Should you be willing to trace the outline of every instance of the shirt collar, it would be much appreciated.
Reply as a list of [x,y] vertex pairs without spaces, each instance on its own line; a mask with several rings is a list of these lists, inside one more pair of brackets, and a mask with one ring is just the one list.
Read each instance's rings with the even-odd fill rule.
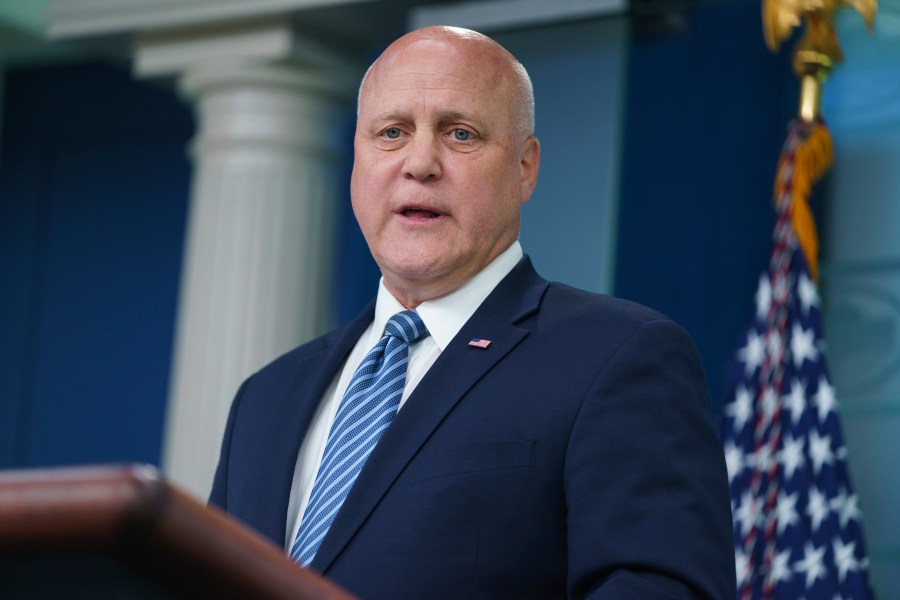
[[[416,309],[434,341],[442,352],[494,288],[515,266],[524,255],[519,241],[515,241],[512,245],[499,255],[486,267],[454,291],[441,297],[423,302]],[[380,282],[376,303],[375,315],[371,332],[373,338],[380,338],[390,317],[404,309],[386,288],[382,277]]]

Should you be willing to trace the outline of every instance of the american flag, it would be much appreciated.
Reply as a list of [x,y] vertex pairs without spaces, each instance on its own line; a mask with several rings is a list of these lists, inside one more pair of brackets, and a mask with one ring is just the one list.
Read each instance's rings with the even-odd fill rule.
[[739,599],[872,599],[868,578],[868,561],[863,539],[859,503],[848,476],[847,455],[839,420],[835,392],[829,377],[824,353],[819,294],[791,217],[799,184],[808,194],[808,185],[796,182],[797,154],[819,123],[793,123],[781,157],[775,195],[778,213],[769,268],[761,277],[756,295],[756,316],[731,367],[722,420],[722,431],[732,502]]
[[488,347],[492,342],[489,340],[478,338],[474,338],[468,342],[468,346],[484,349],[488,348]]

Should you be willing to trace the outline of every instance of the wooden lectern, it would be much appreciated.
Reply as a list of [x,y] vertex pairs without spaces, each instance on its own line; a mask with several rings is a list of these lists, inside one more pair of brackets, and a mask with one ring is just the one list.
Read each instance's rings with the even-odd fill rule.
[[142,466],[71,468],[0,473],[0,598],[53,598],[218,598],[351,600],[351,595],[314,572],[299,567],[277,547],[215,508],[198,503],[159,478],[154,468]]

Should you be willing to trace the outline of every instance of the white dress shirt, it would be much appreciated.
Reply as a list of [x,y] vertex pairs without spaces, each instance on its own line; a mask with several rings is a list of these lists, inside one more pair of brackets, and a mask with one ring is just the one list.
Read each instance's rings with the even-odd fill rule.
[[[387,290],[382,279],[379,285],[373,322],[363,333],[325,392],[300,448],[294,474],[288,510],[285,549],[289,553],[301,523],[324,452],[329,431],[344,393],[358,365],[381,338],[388,320],[395,314],[405,309]],[[431,335],[410,346],[406,381],[399,407],[400,409],[441,353],[495,287],[514,267],[524,254],[517,240],[481,271],[455,291],[436,299],[425,301],[415,309]]]

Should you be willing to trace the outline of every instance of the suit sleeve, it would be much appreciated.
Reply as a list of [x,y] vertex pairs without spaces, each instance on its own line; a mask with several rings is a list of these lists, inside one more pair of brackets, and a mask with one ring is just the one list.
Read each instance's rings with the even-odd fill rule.
[[249,378],[240,387],[232,403],[227,420],[220,452],[220,456],[208,502],[227,511],[227,483],[231,442],[240,400],[247,385]]
[[655,320],[640,325],[602,366],[577,416],[567,448],[565,472],[569,561],[569,596],[595,599],[694,598],[734,600],[735,586],[731,514],[723,452],[711,420],[707,386],[695,348],[686,333],[670,320]]

